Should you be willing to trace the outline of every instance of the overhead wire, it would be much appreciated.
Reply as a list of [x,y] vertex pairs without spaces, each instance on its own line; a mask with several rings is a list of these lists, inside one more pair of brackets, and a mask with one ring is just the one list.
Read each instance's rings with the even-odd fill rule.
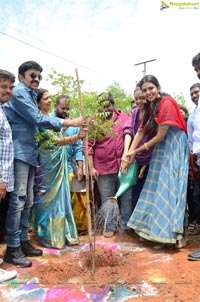
[[15,27],[11,26],[7,23],[3,21],[0,20],[0,23],[6,26],[6,28],[11,28],[9,29],[15,30],[15,31],[27,36],[30,38],[32,38],[40,42],[44,42],[43,43],[45,42],[43,41],[42,40],[37,38],[37,37],[30,35],[30,34],[23,31],[22,30]]
[[10,38],[26,45],[38,50],[55,57],[64,61],[68,62],[72,64],[77,65],[93,72],[95,72],[95,71],[88,67],[76,62],[72,61],[61,56],[47,50],[43,49],[40,47],[36,46],[32,44],[17,38],[8,34],[4,32],[0,31],[0,35],[1,34]]
[[[64,57],[56,54],[40,47],[36,46],[21,39],[15,37],[2,31],[0,31],[0,35],[1,34],[8,37],[9,38],[15,40],[28,46],[36,49],[40,51],[48,54],[59,59],[70,63],[76,66],[79,66],[94,73],[98,74],[102,77],[104,78],[105,77],[104,73],[97,71],[89,67],[71,60],[67,59]],[[34,39],[44,44],[45,44],[45,41],[43,41],[19,29],[9,25],[9,24],[5,22],[0,20],[0,23],[4,24],[5,26],[10,28],[24,35]]]

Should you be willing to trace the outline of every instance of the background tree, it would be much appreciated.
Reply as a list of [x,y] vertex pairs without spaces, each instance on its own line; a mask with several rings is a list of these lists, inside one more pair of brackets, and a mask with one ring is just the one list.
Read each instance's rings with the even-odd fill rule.
[[[107,120],[106,117],[107,112],[103,112],[103,105],[98,104],[97,99],[97,92],[92,92],[82,91],[82,99],[84,106],[84,113],[85,117],[89,120],[94,116],[96,116],[94,120],[90,122],[89,127],[89,138],[95,140],[97,139],[102,141],[105,135],[115,135],[112,129],[113,124],[112,120]],[[80,101],[78,91],[78,86],[77,79],[70,75],[66,75],[61,73],[57,73],[56,69],[52,69],[52,73],[49,74],[47,80],[51,82],[51,85],[54,86],[58,89],[56,94],[52,94],[53,103],[52,106],[52,110],[53,110],[56,99],[58,95],[65,94],[70,97],[70,117],[72,118],[80,116]],[[115,90],[115,95],[120,92],[120,88],[117,86]],[[84,86],[84,81],[80,79],[80,85]],[[54,135],[52,133],[52,139],[54,139]],[[50,140],[46,143],[50,144]]]
[[[47,82],[48,81],[50,81],[52,86],[56,86],[56,87],[58,90],[59,91],[55,94],[57,95],[62,94],[66,94],[70,96],[70,98],[78,98],[77,82],[75,78],[74,77],[70,75],[66,75],[62,73],[58,73],[55,69],[52,68],[52,73],[48,74]],[[82,80],[81,79],[80,84],[83,85],[84,81]]]
[[[80,107],[78,91],[77,86],[77,81],[74,77],[70,75],[66,75],[62,73],[58,73],[55,69],[52,69],[52,73],[48,74],[47,81],[50,81],[52,86],[54,86],[57,88],[57,92],[54,94],[52,94],[53,103],[55,103],[56,98],[61,94],[65,94],[69,96],[70,98],[70,102],[71,106],[70,111],[70,115],[72,118],[80,116]],[[86,118],[90,117],[95,111],[97,94],[96,92],[83,92],[82,95],[83,95],[84,109]],[[84,80],[80,80],[80,85],[83,86],[85,81]],[[52,109],[54,105],[55,104],[53,104]]]
[[[80,115],[80,109],[78,91],[77,86],[77,82],[76,78],[70,75],[66,75],[62,73],[58,73],[55,69],[52,69],[52,73],[48,74],[47,81],[50,81],[51,85],[57,87],[57,92],[51,96],[54,103],[58,95],[63,94],[69,95],[70,99],[71,107],[70,114],[72,118],[76,117]],[[121,88],[119,83],[114,82],[106,88],[105,91],[112,93],[115,100],[115,106],[121,110],[129,114],[130,113],[132,96],[126,93],[123,88]],[[87,118],[92,116],[97,110],[97,95],[98,95],[96,91],[90,92],[83,90],[85,81],[80,79],[80,84],[82,88],[82,94],[83,98],[85,115]]]
[[123,88],[121,88],[119,83],[115,81],[113,83],[106,88],[106,91],[111,93],[113,95],[115,102],[115,106],[122,111],[128,114],[130,113],[131,107],[131,102],[133,98],[131,95],[126,93]]
[[175,92],[172,96],[177,102],[178,104],[186,108],[190,114],[191,109],[192,108],[188,107],[185,99],[182,93],[177,94],[177,92],[175,95]]

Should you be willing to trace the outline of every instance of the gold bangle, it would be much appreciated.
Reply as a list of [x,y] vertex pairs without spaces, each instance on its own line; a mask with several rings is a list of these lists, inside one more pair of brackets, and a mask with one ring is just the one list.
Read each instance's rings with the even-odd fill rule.
[[148,152],[149,148],[147,144],[148,143],[144,143],[144,147],[146,151],[147,150]]
[[120,160],[128,163],[130,163],[130,161],[125,159]]
[[78,136],[76,133],[75,135],[67,137],[66,136],[66,141],[67,139],[69,144],[74,143],[78,140]]
[[78,135],[76,133],[73,137],[73,142],[76,142],[78,139]]

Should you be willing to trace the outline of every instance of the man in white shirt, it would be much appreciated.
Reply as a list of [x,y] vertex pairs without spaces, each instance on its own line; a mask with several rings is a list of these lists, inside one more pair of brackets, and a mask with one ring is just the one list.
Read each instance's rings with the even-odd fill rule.
[[194,121],[197,108],[200,94],[200,83],[194,83],[190,88],[190,94],[192,102],[196,105],[194,112],[190,114],[187,122],[188,140],[191,153],[193,155],[194,169],[193,168],[194,180],[192,194],[188,200],[189,223],[188,228],[188,233],[192,235],[196,235],[196,234],[200,233],[200,167],[197,161],[197,157],[193,152],[193,145],[194,141],[193,139],[194,125]]
[[[198,105],[195,111],[194,118],[194,124],[193,138],[192,136],[193,142],[192,149],[194,157],[194,173],[196,169],[196,175],[200,174],[200,102],[198,102]],[[197,76],[200,80],[200,53],[197,54],[197,55],[193,57],[192,61],[192,65],[197,74]],[[188,255],[188,260],[194,260],[199,261],[200,259],[200,249],[198,249]],[[197,95],[198,99],[199,99],[199,94]],[[198,196],[200,200],[200,193]],[[200,189],[198,185],[199,191]],[[196,199],[200,202],[198,199],[198,198]],[[199,216],[200,214],[200,213],[198,214]]]

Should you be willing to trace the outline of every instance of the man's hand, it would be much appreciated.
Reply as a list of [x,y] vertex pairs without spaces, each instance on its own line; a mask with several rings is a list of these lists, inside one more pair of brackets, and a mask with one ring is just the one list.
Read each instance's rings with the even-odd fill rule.
[[6,183],[0,183],[0,199],[4,199],[6,195]]
[[77,174],[78,181],[81,182],[83,178],[83,168],[82,167],[78,167]]
[[95,181],[99,180],[98,179],[99,174],[97,170],[94,168],[93,168],[91,172],[92,179]]
[[87,120],[83,117],[78,117],[80,118],[69,119],[65,119],[63,125],[65,127],[71,126],[76,127],[83,126],[87,126],[88,124]]
[[84,127],[85,128],[81,128],[79,134],[78,133],[78,138],[81,139],[85,138],[86,134],[86,131],[88,131],[88,128]]

